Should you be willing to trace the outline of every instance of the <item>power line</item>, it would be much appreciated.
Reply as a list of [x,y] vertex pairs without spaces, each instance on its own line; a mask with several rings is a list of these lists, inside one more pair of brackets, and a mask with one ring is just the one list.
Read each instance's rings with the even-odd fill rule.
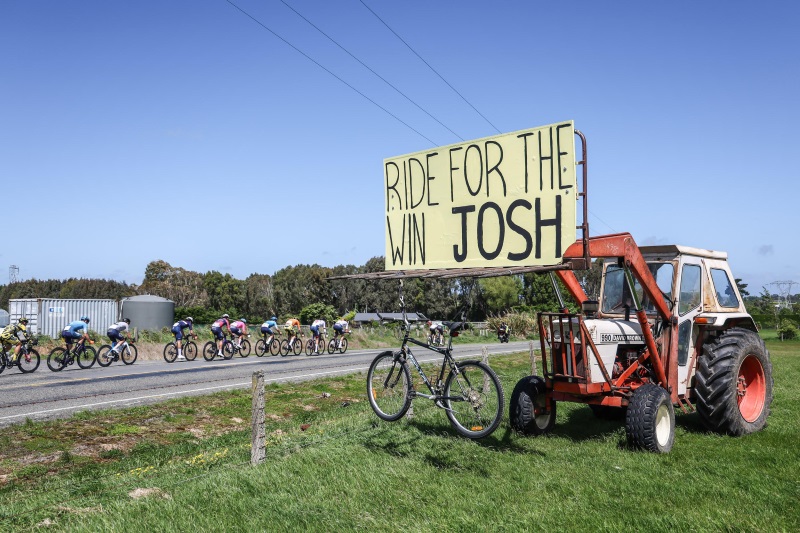
[[418,53],[396,32],[376,13],[362,0],[359,0],[362,4],[368,10],[382,23],[404,44],[449,87],[466,103],[488,123],[498,134],[503,133],[456,89]]
[[230,0],[225,1],[263,28],[269,32],[322,69],[354,91],[380,109],[435,146],[438,144],[395,115],[336,74],[291,43],[273,30],[254,17]]
[[389,86],[411,103],[439,124],[461,140],[464,141],[465,139],[446,125],[391,83],[366,64],[307,18],[300,13],[284,0],[281,0],[282,3],[333,43]]

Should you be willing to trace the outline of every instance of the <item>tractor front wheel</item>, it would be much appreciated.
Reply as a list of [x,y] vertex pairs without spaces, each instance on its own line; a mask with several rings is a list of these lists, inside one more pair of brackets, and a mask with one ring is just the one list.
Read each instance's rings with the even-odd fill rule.
[[635,390],[628,406],[625,424],[628,443],[634,448],[660,453],[666,453],[670,451],[674,443],[675,431],[675,418],[674,409],[668,392],[660,386],[648,382]]
[[509,408],[509,416],[511,425],[514,430],[526,435],[543,435],[551,431],[554,426],[556,418],[556,401],[547,398],[547,391],[544,379],[538,376],[527,376],[518,382],[512,392]]
[[763,341],[755,332],[740,328],[732,328],[704,345],[704,352],[697,363],[696,380],[697,411],[704,425],[710,430],[735,436],[739,436],[759,431],[766,426],[773,394],[773,384],[772,367],[768,352]]

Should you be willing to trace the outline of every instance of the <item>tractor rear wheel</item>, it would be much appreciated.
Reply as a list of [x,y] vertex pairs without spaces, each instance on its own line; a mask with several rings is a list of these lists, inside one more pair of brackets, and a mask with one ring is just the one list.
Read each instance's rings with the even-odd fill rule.
[[666,453],[670,451],[674,443],[675,429],[675,418],[674,409],[668,392],[660,386],[648,382],[635,390],[628,406],[625,425],[627,438],[629,445],[635,448],[660,453]]
[[766,426],[773,394],[773,384],[772,367],[768,352],[763,341],[755,332],[741,328],[733,328],[704,344],[704,352],[697,364],[695,391],[697,400],[697,411],[704,425],[710,430],[735,436],[739,436],[759,431]]
[[548,403],[546,385],[544,379],[538,376],[527,376],[518,382],[512,392],[509,408],[509,416],[511,425],[514,430],[526,435],[542,435],[551,431],[554,426],[556,418],[556,401],[549,399],[550,408],[547,412]]

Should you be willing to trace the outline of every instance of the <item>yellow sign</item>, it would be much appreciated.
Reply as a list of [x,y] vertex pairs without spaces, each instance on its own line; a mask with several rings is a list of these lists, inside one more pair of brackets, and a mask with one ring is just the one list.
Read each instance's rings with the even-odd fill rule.
[[573,121],[560,123],[437,148],[384,160],[386,232],[385,270],[406,270],[483,267],[554,265],[560,263],[563,251],[576,240],[576,162]]

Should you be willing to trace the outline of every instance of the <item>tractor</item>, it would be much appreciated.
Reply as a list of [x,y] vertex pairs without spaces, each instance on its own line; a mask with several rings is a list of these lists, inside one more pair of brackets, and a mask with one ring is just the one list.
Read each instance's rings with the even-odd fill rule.
[[[727,253],[676,245],[638,246],[629,233],[589,237],[574,243],[564,253],[561,270],[551,272],[560,303],[561,312],[537,314],[540,337],[542,376],[526,376],[515,385],[508,410],[513,429],[527,435],[544,435],[554,427],[558,402],[587,403],[597,417],[624,419],[628,444],[633,448],[660,453],[669,452],[674,444],[676,407],[687,413],[696,411],[707,429],[736,437],[759,431],[766,426],[773,394],[772,368],[768,351],[758,334],[755,322],[747,312],[727,261]],[[604,259],[599,300],[588,299],[574,271],[587,269],[592,259]],[[564,303],[555,276],[562,282],[581,311],[572,314]]]

